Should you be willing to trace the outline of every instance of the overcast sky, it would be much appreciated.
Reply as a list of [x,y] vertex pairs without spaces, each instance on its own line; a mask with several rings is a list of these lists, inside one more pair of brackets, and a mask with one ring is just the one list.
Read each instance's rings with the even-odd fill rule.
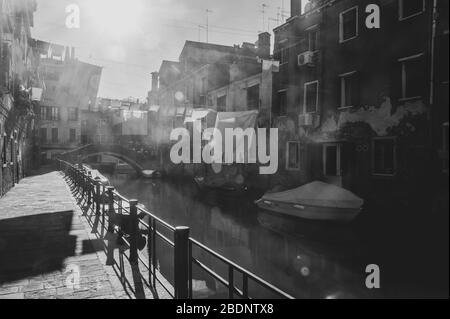
[[[114,98],[125,98],[129,96],[144,98],[150,88],[152,71],[158,70],[162,60],[177,60],[183,46],[186,40],[206,41],[206,33],[204,27],[206,23],[206,8],[212,11],[209,15],[210,30],[209,35],[209,42],[230,45],[246,42],[256,42],[258,32],[263,30],[263,22],[262,3],[267,5],[265,16],[264,31],[271,30],[277,25],[277,13],[283,4],[287,15],[290,5],[290,0],[38,0],[38,10],[35,16],[35,26],[32,33],[35,38],[69,46],[76,47],[78,58],[83,61],[99,65],[104,67],[99,96]],[[81,29],[68,29],[65,25],[66,16],[65,9],[69,4],[77,4],[81,11]]]

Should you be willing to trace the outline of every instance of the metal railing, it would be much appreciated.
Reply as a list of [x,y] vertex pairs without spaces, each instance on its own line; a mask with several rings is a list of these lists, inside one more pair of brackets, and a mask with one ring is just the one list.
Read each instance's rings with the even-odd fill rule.
[[[87,205],[102,221],[102,235],[105,229],[107,234],[104,238],[107,242],[107,265],[114,264],[114,241],[120,240],[130,250],[127,257],[131,264],[142,265],[149,271],[148,283],[155,289],[158,282],[174,299],[194,299],[193,284],[193,266],[197,267],[205,274],[216,280],[226,288],[229,299],[237,298],[251,299],[249,288],[250,283],[259,286],[279,298],[295,299],[292,296],[214,251],[198,241],[190,237],[190,229],[186,227],[174,227],[156,216],[140,205],[137,200],[129,200],[118,193],[112,186],[102,185],[99,180],[94,180],[88,170],[81,165],[76,166],[64,161],[58,160],[58,169],[66,174],[70,180],[75,193],[86,200]],[[158,265],[157,244],[158,240],[172,248],[174,252],[173,274],[174,278],[174,287],[168,287],[158,276]],[[226,267],[227,271],[226,279],[195,255],[194,250],[210,257]],[[238,282],[236,274],[242,276],[242,280]],[[143,252],[146,246],[147,257]]]

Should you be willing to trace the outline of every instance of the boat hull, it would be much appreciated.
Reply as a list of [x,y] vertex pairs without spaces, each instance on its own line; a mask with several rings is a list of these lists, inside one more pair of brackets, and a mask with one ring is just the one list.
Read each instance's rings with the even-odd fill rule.
[[142,176],[147,179],[158,179],[162,178],[162,173],[158,171],[148,170],[144,170],[146,171],[142,171]]
[[224,184],[219,184],[207,183],[204,178],[200,177],[193,178],[200,190],[216,190],[233,193],[244,193],[247,191],[247,187],[245,185],[231,184],[230,183]]
[[340,208],[320,206],[304,206],[300,204],[287,203],[262,200],[255,202],[259,208],[281,214],[308,220],[327,221],[347,223],[353,221],[361,212],[361,208],[356,209],[348,208]]

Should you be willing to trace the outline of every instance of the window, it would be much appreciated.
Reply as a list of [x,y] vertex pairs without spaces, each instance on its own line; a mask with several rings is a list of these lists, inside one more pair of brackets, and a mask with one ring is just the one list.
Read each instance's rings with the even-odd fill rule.
[[325,144],[323,147],[323,163],[324,175],[330,177],[337,176],[341,176],[341,144]]
[[199,102],[199,106],[204,106],[202,107],[206,106],[207,102],[207,98],[206,95],[200,95]]
[[260,89],[259,85],[255,85],[253,86],[248,88],[247,91],[247,102],[248,110],[258,110],[260,105]]
[[11,165],[13,165],[15,161],[15,157],[14,156],[15,152],[14,148],[15,144],[15,137],[14,135],[16,134],[13,134],[10,139],[10,161]]
[[426,87],[425,78],[422,74],[425,74],[424,64],[422,60],[422,54],[414,56],[405,58],[398,60],[401,64],[401,99],[420,98],[422,95]]
[[283,90],[278,92],[278,100],[279,110],[278,108],[279,114],[280,116],[284,116],[287,115],[287,91]]
[[48,108],[44,106],[40,107],[40,119],[43,120],[47,120],[48,118]]
[[70,129],[69,134],[69,142],[71,143],[75,143],[76,141],[76,129]]
[[40,140],[41,144],[46,144],[47,142],[47,128],[41,128],[40,131]]
[[68,119],[70,121],[78,121],[79,117],[79,112],[78,108],[69,108],[69,112]]
[[227,95],[224,95],[217,98],[217,110],[220,112],[225,112],[226,110],[226,101]]
[[289,60],[289,53],[288,48],[282,48],[280,51],[280,65],[287,64]]
[[83,134],[82,136],[81,134],[81,143],[82,145],[86,145],[89,144],[89,140],[88,136]]
[[7,165],[7,148],[8,140],[6,134],[6,132],[3,137],[3,144],[2,153],[3,165]]
[[340,26],[339,30],[340,34],[340,43],[356,38],[358,35],[358,7],[354,7],[345,11],[340,14]]
[[356,72],[350,72],[352,73],[347,73],[340,76],[341,90],[340,108],[348,108],[357,106],[359,103],[359,94],[358,81]]
[[317,81],[313,81],[315,82],[310,82],[305,84],[304,89],[304,113],[314,113],[318,111],[318,107],[319,87],[319,82]]
[[53,144],[57,144],[58,142],[58,128],[52,128],[52,142]]
[[288,142],[287,145],[287,149],[286,168],[288,170],[300,170],[300,142]]
[[319,29],[317,28],[315,28],[308,31],[308,39],[309,51],[315,52],[315,51],[319,50],[320,36]]
[[207,89],[207,78],[205,77],[201,79],[201,94],[206,95],[207,91],[208,87]]
[[58,121],[59,119],[59,108],[57,107],[50,107],[48,111],[46,112],[49,112],[49,117],[48,119],[52,121]]
[[423,0],[399,0],[399,19],[402,20],[418,15],[425,11],[425,1]]
[[11,165],[13,165],[15,161],[14,157],[14,153],[15,137],[14,135],[16,134],[13,134],[10,139],[10,161]]
[[380,176],[394,176],[396,173],[396,142],[395,138],[379,138],[373,140],[373,174]]

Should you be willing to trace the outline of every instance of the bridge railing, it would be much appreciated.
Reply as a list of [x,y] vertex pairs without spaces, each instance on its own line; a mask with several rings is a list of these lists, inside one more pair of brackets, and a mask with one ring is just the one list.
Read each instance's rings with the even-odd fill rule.
[[[98,180],[94,180],[88,170],[82,166],[76,166],[64,161],[58,160],[59,168],[70,180],[77,195],[84,199],[89,208],[101,219],[102,233],[107,241],[107,264],[114,264],[114,246],[119,240],[128,250],[126,257],[131,264],[142,265],[147,269],[149,274],[148,283],[155,289],[157,283],[166,290],[169,295],[176,299],[194,299],[194,279],[193,272],[194,266],[205,275],[210,277],[217,281],[226,288],[226,294],[229,299],[237,298],[251,299],[252,295],[249,289],[251,283],[256,287],[264,289],[275,298],[294,299],[292,296],[233,262],[196,240],[190,237],[190,229],[186,227],[174,227],[150,212],[135,200],[130,200],[121,195],[111,186],[101,184]],[[173,263],[173,274],[174,282],[173,286],[158,274],[158,254],[157,245],[158,241],[173,249],[174,258]],[[226,276],[221,275],[213,266],[208,266],[204,259],[216,261],[215,266],[226,270]]]

